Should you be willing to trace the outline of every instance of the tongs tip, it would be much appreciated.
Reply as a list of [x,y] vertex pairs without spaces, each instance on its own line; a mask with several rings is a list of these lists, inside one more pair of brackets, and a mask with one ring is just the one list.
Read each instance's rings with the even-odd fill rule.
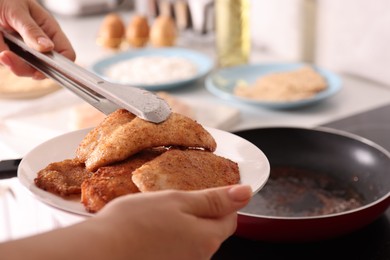
[[160,123],[164,121],[169,118],[169,117],[172,112],[171,108],[165,100],[157,96],[159,106],[158,104],[157,108],[155,105],[152,110],[145,109],[143,115],[142,113],[141,118],[154,123]]

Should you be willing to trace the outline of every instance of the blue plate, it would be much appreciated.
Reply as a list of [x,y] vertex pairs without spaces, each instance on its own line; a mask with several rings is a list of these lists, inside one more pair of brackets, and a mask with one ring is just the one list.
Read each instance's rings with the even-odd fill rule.
[[318,73],[320,73],[326,80],[329,87],[310,98],[294,101],[279,102],[263,101],[241,97],[234,94],[234,88],[239,81],[244,81],[251,85],[261,76],[270,73],[288,71],[293,70],[308,64],[302,63],[294,63],[278,64],[274,64],[259,64],[238,66],[219,70],[209,75],[206,79],[206,87],[210,92],[219,97],[228,100],[276,109],[286,109],[295,108],[312,104],[319,102],[337,93],[341,88],[341,79],[335,74],[329,71],[320,68],[314,67]]
[[133,86],[138,87],[150,90],[160,90],[173,88],[181,86],[186,85],[195,81],[209,73],[214,66],[214,62],[210,58],[205,55],[198,52],[187,49],[181,48],[170,47],[168,48],[148,48],[137,50],[123,52],[101,60],[92,65],[91,70],[98,75],[108,81],[121,84],[127,84],[125,83],[116,81],[110,78],[105,74],[105,70],[110,66],[122,61],[128,60],[134,58],[145,56],[172,56],[184,58],[188,60],[194,64],[197,68],[197,74],[191,77],[186,79],[167,82],[160,84],[135,84],[128,82]]

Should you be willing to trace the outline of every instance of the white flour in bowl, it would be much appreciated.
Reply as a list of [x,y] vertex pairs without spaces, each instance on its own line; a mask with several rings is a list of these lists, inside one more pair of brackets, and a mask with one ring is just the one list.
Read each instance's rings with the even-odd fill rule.
[[139,57],[119,62],[108,67],[105,72],[106,76],[120,83],[149,85],[158,84],[188,79],[194,76],[197,72],[197,67],[190,61],[181,57],[153,56],[147,56],[143,57]]

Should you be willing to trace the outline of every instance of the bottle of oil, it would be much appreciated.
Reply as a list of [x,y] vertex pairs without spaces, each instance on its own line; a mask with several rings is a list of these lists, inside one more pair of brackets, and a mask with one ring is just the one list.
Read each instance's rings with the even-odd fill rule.
[[217,62],[220,67],[226,67],[244,64],[248,63],[250,51],[250,26],[249,22],[250,0],[215,0],[216,36],[216,40]]

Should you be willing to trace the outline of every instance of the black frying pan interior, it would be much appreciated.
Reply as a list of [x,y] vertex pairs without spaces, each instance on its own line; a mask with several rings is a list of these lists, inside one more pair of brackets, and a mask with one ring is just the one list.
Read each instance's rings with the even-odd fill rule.
[[[356,136],[350,135],[343,132],[289,127],[272,127],[239,131],[234,133],[252,142],[262,150],[270,161],[271,169],[270,179],[262,190],[254,198],[249,206],[242,211],[262,215],[305,216],[320,214],[329,214],[358,207],[373,202],[388,193],[390,189],[390,160],[389,155],[376,145]],[[344,198],[344,202],[339,201]]]

